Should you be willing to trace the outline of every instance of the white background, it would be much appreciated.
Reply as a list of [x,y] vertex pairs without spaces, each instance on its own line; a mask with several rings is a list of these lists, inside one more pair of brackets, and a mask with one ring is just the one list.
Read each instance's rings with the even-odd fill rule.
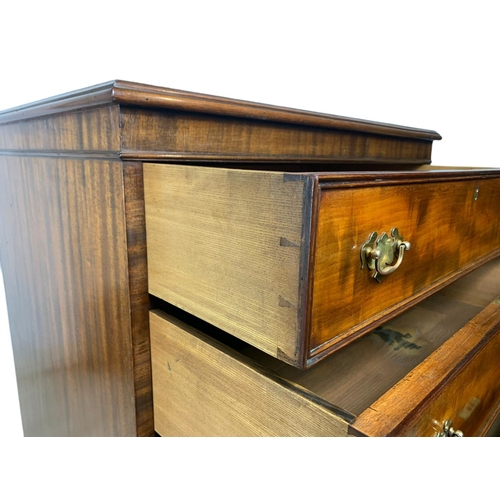
[[[16,0],[2,3],[0,9],[0,110],[113,79],[122,79],[304,109],[437,130],[444,140],[434,143],[433,163],[437,165],[475,165],[500,167],[498,148],[500,105],[498,2],[492,1],[314,1],[168,1],[110,2],[89,0],[82,3]],[[6,437],[22,435],[8,328],[2,297],[0,293],[0,386],[2,390],[1,431]],[[430,468],[434,471],[442,468],[435,464]]]

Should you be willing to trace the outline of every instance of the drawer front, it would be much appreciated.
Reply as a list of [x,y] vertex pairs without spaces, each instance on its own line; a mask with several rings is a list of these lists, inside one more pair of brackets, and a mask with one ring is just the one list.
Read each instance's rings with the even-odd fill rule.
[[[315,356],[371,328],[398,308],[419,300],[454,277],[496,255],[500,246],[500,179],[474,180],[389,185],[353,186],[346,189],[320,185],[316,243],[314,257],[314,272],[312,280],[312,305],[310,313],[310,333],[309,356]],[[380,282],[373,278],[374,272],[365,264],[363,269],[359,250],[369,239],[371,233],[376,232],[379,238],[385,231],[389,237],[389,246],[393,241],[390,231],[397,228],[403,240],[411,243],[410,249],[405,251],[399,267],[390,274],[380,277]],[[397,264],[397,251],[390,262]]]
[[[306,390],[275,376],[200,332],[159,311],[151,311],[150,316],[155,430],[162,436],[347,436],[347,421],[332,412],[327,403]],[[347,419],[353,417],[345,412]]]
[[453,429],[461,431],[464,436],[474,436],[482,434],[488,430],[484,425],[497,413],[500,400],[500,372],[499,368],[500,352],[500,334],[497,334],[458,374],[447,383],[442,391],[408,427],[405,433],[406,436],[434,436],[442,432],[444,422],[449,421]]
[[356,420],[351,431],[355,435],[359,434],[371,436],[434,436],[442,432],[444,422],[450,421],[453,429],[462,431],[465,436],[485,435],[500,411],[500,379],[499,374],[500,344],[500,297],[492,302],[452,337],[361,414]]

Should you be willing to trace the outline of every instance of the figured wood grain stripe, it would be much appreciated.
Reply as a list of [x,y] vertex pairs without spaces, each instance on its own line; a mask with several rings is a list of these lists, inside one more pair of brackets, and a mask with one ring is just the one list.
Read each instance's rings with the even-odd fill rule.
[[137,432],[130,322],[130,306],[126,228],[123,197],[123,174],[121,161],[92,161],[46,158],[0,157],[0,255],[5,284],[24,432],[26,436],[135,436]]
[[130,322],[132,347],[137,436],[150,436],[154,433],[151,369],[149,325],[149,302],[147,276],[147,256],[145,226],[144,191],[143,182],[143,165],[139,162],[124,162],[123,167],[124,203],[126,225],[128,268],[130,303]]
[[152,348],[153,386],[155,414],[155,431],[164,436],[347,436],[347,422],[314,400],[314,395],[309,398],[301,394],[304,390],[293,390],[293,384],[279,384],[269,376],[231,355],[230,351],[215,343],[202,334],[159,311],[152,311],[150,316]]
[[434,131],[326,114],[221,97],[119,80],[113,81],[70,92],[13,108],[0,113],[0,123],[22,120],[43,115],[48,115],[89,108],[112,103],[133,106],[178,110],[214,114],[288,123],[300,123],[315,127],[325,127],[337,129],[354,130],[362,132],[407,137],[431,141],[441,139],[441,136]]
[[128,159],[144,152],[151,156],[155,153],[180,158],[185,154],[187,158],[203,160],[220,159],[255,161],[274,161],[278,160],[325,161],[326,157],[331,162],[354,161],[368,163],[425,163],[430,161],[432,142],[405,138],[368,134],[350,130],[309,127],[302,123],[287,125],[267,120],[252,120],[228,116],[219,116],[215,119],[211,114],[189,113],[173,110],[157,110],[123,107],[122,112],[122,148]]
[[115,81],[113,92],[114,100],[124,104],[182,110],[186,111],[238,117],[295,124],[299,123],[315,127],[322,127],[343,130],[351,130],[382,135],[392,135],[400,137],[409,137],[432,141],[441,139],[440,135],[434,131],[419,129],[364,120],[263,104],[246,101],[153,86],[121,81]]
[[47,152],[53,155],[60,153],[75,153],[80,154],[87,152],[98,154],[112,153],[117,155],[120,149],[120,137],[119,110],[118,106],[114,105],[47,117],[41,117],[35,119],[0,125],[0,149],[11,151],[28,152],[33,151],[39,153]]
[[242,352],[248,357],[259,362],[288,380],[308,389],[322,398],[358,416],[416,367],[478,314],[496,297],[500,290],[500,258],[464,277],[361,338],[337,351],[306,370],[300,370],[270,357],[248,345]]

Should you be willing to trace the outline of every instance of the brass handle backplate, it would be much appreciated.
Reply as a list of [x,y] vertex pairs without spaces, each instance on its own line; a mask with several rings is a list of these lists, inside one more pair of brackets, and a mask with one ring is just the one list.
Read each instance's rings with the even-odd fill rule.
[[[372,232],[366,242],[360,248],[361,266],[362,270],[365,266],[374,271],[372,276],[377,282],[381,281],[382,276],[390,274],[399,268],[403,260],[405,251],[410,250],[410,243],[401,237],[397,228],[393,228],[391,231],[392,240],[384,231],[377,239],[377,232]],[[397,261],[393,264],[393,260],[397,257]]]
[[450,420],[445,420],[443,423],[443,430],[440,432],[435,434],[436,437],[463,437],[463,432],[459,430],[455,430],[452,426],[454,421]]

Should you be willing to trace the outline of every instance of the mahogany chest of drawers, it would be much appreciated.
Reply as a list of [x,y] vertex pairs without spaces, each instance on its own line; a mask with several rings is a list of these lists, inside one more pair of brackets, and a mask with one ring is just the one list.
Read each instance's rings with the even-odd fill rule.
[[441,138],[435,132],[325,115],[117,81],[9,110],[0,114],[0,249],[25,435],[294,435],[484,435],[497,432],[500,398],[498,358],[500,347],[500,171],[493,169],[430,168],[432,141]]

